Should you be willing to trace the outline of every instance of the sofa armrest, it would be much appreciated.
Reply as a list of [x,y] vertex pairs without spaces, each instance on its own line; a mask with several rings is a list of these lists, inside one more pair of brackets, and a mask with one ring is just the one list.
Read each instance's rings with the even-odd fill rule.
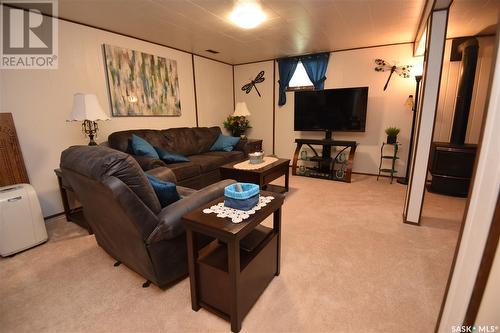
[[142,169],[146,171],[158,167],[165,167],[167,166],[163,161],[149,157],[145,156],[140,156],[131,154],[132,157],[137,160]]
[[173,171],[169,168],[165,166],[159,166],[161,167],[156,167],[152,169],[147,170],[146,173],[155,177],[163,181],[172,182],[172,183],[176,183],[177,181],[176,177]]
[[150,235],[147,240],[147,244],[149,244],[164,240],[172,239],[184,233],[184,227],[181,220],[183,215],[219,197],[223,196],[224,188],[229,185],[235,183],[235,180],[227,179],[206,187],[189,196],[177,201],[162,209],[158,216],[159,222],[157,226]]
[[179,194],[182,198],[185,197],[189,196],[197,192],[198,191],[194,189],[181,186],[176,186],[176,188]]

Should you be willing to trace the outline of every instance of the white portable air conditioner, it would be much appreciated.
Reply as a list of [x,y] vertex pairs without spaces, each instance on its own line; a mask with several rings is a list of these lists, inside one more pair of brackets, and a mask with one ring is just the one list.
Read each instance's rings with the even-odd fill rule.
[[38,199],[35,191],[31,185],[27,184],[18,184],[0,188],[0,255],[3,257],[11,255],[45,242],[48,238],[44,220],[41,211]]

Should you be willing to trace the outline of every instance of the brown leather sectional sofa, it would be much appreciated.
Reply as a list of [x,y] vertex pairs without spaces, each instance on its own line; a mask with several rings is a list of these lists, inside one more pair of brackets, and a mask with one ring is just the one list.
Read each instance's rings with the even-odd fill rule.
[[[184,127],[159,130],[146,129],[121,131],[112,133],[108,138],[108,143],[111,148],[130,154],[138,161],[144,171],[159,167],[165,167],[171,170],[175,176],[178,185],[196,189],[200,189],[208,185],[216,182],[220,180],[219,167],[230,162],[244,160],[247,156],[249,151],[245,140],[241,140],[232,152],[218,151],[209,151],[221,133],[220,127],[204,127],[188,128]],[[131,139],[133,133],[145,139],[152,145],[162,149],[180,154],[188,158],[191,162],[184,162],[167,164],[160,160],[147,157],[139,156],[134,155],[131,146]]]

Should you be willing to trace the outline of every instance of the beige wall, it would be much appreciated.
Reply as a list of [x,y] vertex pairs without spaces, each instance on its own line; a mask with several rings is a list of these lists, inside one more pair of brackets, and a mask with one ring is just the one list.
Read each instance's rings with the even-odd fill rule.
[[[268,154],[272,153],[273,127],[273,61],[267,61],[252,64],[236,66],[234,68],[234,80],[235,98],[236,102],[246,102],[248,108],[251,114],[249,118],[252,128],[246,133],[249,138],[263,139],[263,150]],[[258,73],[263,70],[265,71],[265,81],[256,85],[261,94],[260,98],[254,88],[249,94],[241,90],[242,86],[248,83],[255,78]],[[277,133],[277,136],[281,135]]]
[[[424,59],[412,57],[412,48],[411,44],[371,48],[331,53],[325,81],[325,89],[335,88],[368,86],[369,88],[366,129],[363,133],[333,132],[333,138],[339,140],[353,140],[358,142],[356,153],[353,165],[353,171],[374,174],[378,172],[380,153],[380,145],[386,140],[385,127],[395,126],[401,129],[398,139],[401,144],[398,161],[396,166],[400,174],[405,171],[412,114],[405,108],[404,104],[409,95],[414,95],[415,89],[415,78],[404,79],[394,74],[385,92],[383,88],[389,73],[374,72],[374,59],[379,58],[402,65],[420,63]],[[324,138],[324,132],[293,132],[294,106],[294,97],[293,92],[287,92],[287,103],[282,107],[276,107],[276,153],[280,156],[293,157],[295,138]]]
[[[55,70],[2,70],[0,77],[0,112],[12,112],[31,183],[35,187],[42,205],[43,214],[47,216],[61,212],[62,208],[56,180],[53,170],[58,167],[61,151],[70,145],[85,144],[89,141],[81,134],[79,122],[69,123],[65,122],[71,109],[73,94],[77,92],[95,93],[105,111],[110,114],[103,56],[101,47],[103,43],[132,49],[177,60],[182,117],[135,117],[113,118],[109,121],[100,123],[99,142],[105,141],[109,134],[117,130],[144,128],[164,128],[186,126],[196,126],[192,60],[191,54],[103,31],[71,23],[59,21],[59,68]],[[196,58],[200,77],[196,79],[200,94],[198,99],[201,124],[217,124],[220,119],[232,109],[232,79],[222,87],[223,93],[212,93],[213,87],[224,81],[229,80],[228,72],[231,66]]]
[[233,112],[233,95],[232,66],[207,59],[198,56],[194,56],[194,62],[196,85],[196,91],[198,114],[198,122],[199,126],[219,126],[222,128],[223,121]]
[[[466,136],[466,143],[478,143],[485,105],[492,66],[492,58],[494,53],[495,37],[478,37],[479,49],[474,86],[469,117],[469,123]],[[445,50],[440,90],[439,100],[434,133],[434,141],[448,142],[450,140],[455,105],[459,80],[460,66],[461,62],[458,61],[450,62],[450,57],[452,40],[447,40]]]
[[[411,112],[406,109],[404,104],[409,94],[414,94],[415,88],[415,80],[393,76],[387,90],[383,92],[383,87],[389,73],[379,73],[374,71],[374,59],[381,58],[401,64],[412,64],[421,62],[422,58],[413,58],[411,44],[399,45],[331,53],[325,85],[327,89],[331,88],[369,86],[369,94],[366,129],[365,133],[334,133],[334,139],[356,140],[359,144],[353,167],[355,171],[374,174],[378,172],[378,167],[381,143],[387,138],[383,130],[389,126],[397,126],[401,128],[399,139],[402,144],[400,152],[400,158],[397,167],[402,173],[405,169],[408,143],[411,124]],[[251,119],[253,124],[259,124],[251,132],[251,137],[260,137],[264,139],[265,150],[270,153],[272,146],[272,71],[273,65],[272,61],[239,66],[235,66],[235,88],[237,101],[243,100],[247,102],[252,113]],[[287,92],[287,104],[282,107],[277,107],[278,91],[278,83],[276,82],[276,98],[275,153],[279,156],[292,159],[295,147],[294,138],[323,138],[325,133],[311,132],[295,132],[293,128],[294,118],[294,92]],[[241,91],[241,86],[255,76],[261,70],[266,70],[266,81],[258,86],[263,96],[259,98],[253,91],[248,95]],[[279,78],[276,65],[276,81]]]

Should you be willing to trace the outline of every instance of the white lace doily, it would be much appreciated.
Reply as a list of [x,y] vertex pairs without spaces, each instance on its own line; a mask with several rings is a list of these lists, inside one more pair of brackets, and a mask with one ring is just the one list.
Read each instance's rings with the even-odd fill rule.
[[264,207],[275,198],[272,196],[259,196],[259,203],[250,210],[247,211],[234,209],[229,207],[225,207],[223,202],[205,209],[204,208],[203,213],[208,214],[212,213],[217,214],[217,217],[222,218],[230,218],[233,223],[240,223],[244,220],[247,219],[257,211]]

